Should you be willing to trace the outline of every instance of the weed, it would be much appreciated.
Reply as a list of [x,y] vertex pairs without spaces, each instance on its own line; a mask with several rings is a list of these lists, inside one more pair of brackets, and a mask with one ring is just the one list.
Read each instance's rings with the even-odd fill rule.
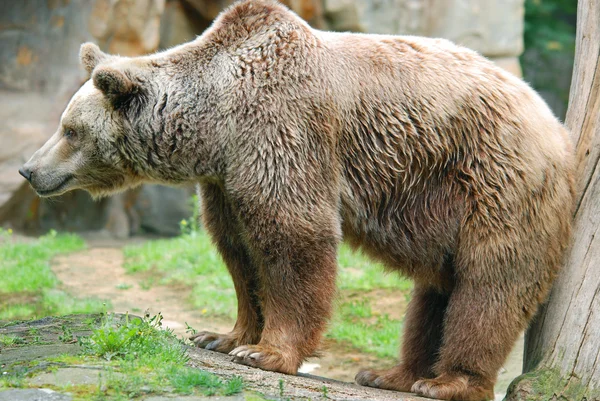
[[9,373],[5,371],[0,371],[0,390],[8,388],[18,388],[23,387],[25,380],[26,375],[23,371],[19,370],[19,371]]
[[149,322],[135,318],[130,318],[127,314],[124,321],[117,321],[114,314],[108,314],[97,329],[95,329],[90,337],[83,339],[82,345],[88,353],[99,356],[109,361],[115,357],[121,357],[126,356],[129,352],[133,353],[136,347],[130,343],[137,339],[138,345],[144,334],[149,328]]
[[191,197],[190,201],[192,208],[192,216],[187,219],[183,219],[180,223],[180,230],[182,235],[188,235],[195,236],[200,230],[200,211],[199,207],[200,203],[197,194]]
[[0,336],[0,344],[4,347],[9,347],[22,344],[25,343],[23,339],[17,336],[9,335],[11,336],[1,335]]
[[77,341],[78,340],[74,339],[73,333],[71,329],[67,326],[66,325],[62,325],[61,330],[62,330],[62,334],[58,336],[59,341],[63,342],[64,343],[72,343]]
[[186,328],[185,332],[191,336],[192,336],[198,333],[198,331],[194,328],[190,326],[187,322],[185,322]]
[[283,398],[284,396],[284,383],[283,379],[279,379],[278,385],[279,389],[279,394],[280,398]]
[[327,399],[329,398],[328,395],[328,388],[324,385],[322,388],[322,390],[323,398]]
[[226,396],[237,394],[243,391],[244,387],[244,383],[242,378],[238,376],[235,376],[225,384],[225,388],[223,390],[223,394]]
[[223,385],[220,379],[216,376],[207,372],[194,369],[181,368],[175,370],[170,377],[171,384],[173,385],[176,392],[186,394],[191,394],[195,388],[200,387],[204,390],[203,392],[207,395],[214,395]]

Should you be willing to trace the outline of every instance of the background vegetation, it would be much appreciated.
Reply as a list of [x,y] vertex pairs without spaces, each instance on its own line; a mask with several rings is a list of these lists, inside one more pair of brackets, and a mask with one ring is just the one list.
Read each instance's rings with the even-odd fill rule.
[[530,83],[537,91],[541,92],[544,98],[559,117],[564,118],[567,106],[574,58],[576,25],[577,0],[525,0],[525,9],[524,40],[525,50],[520,59],[523,70],[524,79]]

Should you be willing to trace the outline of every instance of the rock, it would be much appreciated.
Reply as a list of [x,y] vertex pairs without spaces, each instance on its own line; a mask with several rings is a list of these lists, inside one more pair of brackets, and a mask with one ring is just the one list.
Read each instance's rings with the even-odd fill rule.
[[506,0],[501,2],[494,0],[449,0],[442,2],[438,2],[438,7],[429,7],[427,16],[428,26],[424,33],[426,36],[443,37],[475,50],[489,57],[496,57],[519,56],[523,51],[524,0]]
[[[52,386],[61,387],[77,385],[97,385],[100,381],[99,377],[103,371],[101,367],[69,367],[67,368],[59,368],[50,372],[45,372],[35,376],[28,380],[29,384],[36,387],[45,386]],[[125,376],[117,372],[110,373],[117,376]]]
[[[51,94],[46,100],[58,93],[71,90],[72,85],[81,80],[83,73],[79,68],[77,49],[82,42],[91,40],[92,36],[87,29],[87,18],[80,18],[90,14],[92,2],[77,2],[62,0],[51,1],[41,0],[31,0],[29,1],[0,1],[0,40],[3,44],[0,48],[0,89],[28,93],[32,92]],[[26,111],[36,116],[41,112],[33,107],[28,107]]]
[[178,0],[168,0],[165,6],[165,10],[161,20],[160,42],[158,46],[162,49],[169,48],[192,40],[203,32],[210,24],[211,20],[204,17],[204,13],[196,9],[186,2]]
[[72,315],[59,318],[45,318],[33,321],[19,322],[0,322],[0,335],[18,338],[18,346],[0,349],[0,365],[3,371],[10,371],[24,361],[40,361],[52,356],[67,354],[77,354],[81,349],[76,342],[62,342],[60,337],[65,336],[65,327],[74,338],[90,335],[91,331],[90,325],[100,322],[101,314],[92,315]]
[[422,35],[427,25],[427,10],[433,8],[424,0],[388,0],[384,2],[375,0],[324,0],[325,6],[325,13],[334,30],[348,30],[373,33],[390,34],[407,34]]
[[144,399],[144,401],[239,401],[250,400],[245,394],[240,394],[238,395],[225,397],[213,396],[208,397],[198,396],[178,396],[174,397],[170,396],[151,396]]
[[[190,359],[189,364],[202,370],[214,373],[223,378],[228,379],[238,376],[243,378],[246,389],[254,390],[266,394],[277,394],[279,399],[322,399],[341,400],[402,401],[425,401],[430,400],[410,394],[365,387],[352,383],[343,382],[307,374],[300,374],[292,376],[274,372],[265,371],[234,363],[228,355],[197,348],[190,348],[188,352]],[[328,396],[324,397],[324,387]]]
[[347,30],[388,34],[404,34],[446,38],[475,50],[489,57],[519,56],[523,49],[523,30],[524,0],[509,0],[502,2],[491,0],[452,0],[433,2],[422,0],[324,0],[326,18],[330,23],[330,28],[337,30]]
[[503,58],[490,58],[494,63],[509,72],[518,77],[522,77],[522,71],[520,62],[518,57],[505,57]]
[[72,400],[72,396],[66,394],[62,394],[49,389],[8,389],[10,390],[0,391],[0,401],[68,401]]
[[[56,130],[56,123],[67,101],[80,84],[85,74],[79,67],[77,49],[81,43],[93,39],[86,27],[86,21],[78,17],[87,14],[92,10],[89,2],[52,1],[33,0],[22,2],[0,2],[0,92],[2,107],[0,111],[0,140],[2,144],[0,152],[0,222],[10,219],[24,220],[34,197],[31,191],[27,191],[24,181],[16,172],[18,168]],[[17,211],[25,214],[14,215]]]
[[139,220],[139,229],[145,233],[149,233],[170,236],[175,236],[181,233],[179,222],[187,218],[192,214],[191,196],[193,195],[193,188],[175,188],[156,185],[146,185],[141,188],[136,202],[134,208]]
[[158,48],[160,35],[160,21],[164,8],[164,0],[96,0],[89,19],[89,30],[102,49],[110,53],[131,56],[153,52]]

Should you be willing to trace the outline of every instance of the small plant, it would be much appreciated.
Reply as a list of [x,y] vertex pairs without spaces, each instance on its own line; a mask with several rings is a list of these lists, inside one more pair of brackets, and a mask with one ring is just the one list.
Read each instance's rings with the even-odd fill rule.
[[[116,357],[123,357],[129,354],[135,353],[145,340],[144,335],[148,338],[154,336],[153,328],[159,327],[156,323],[156,316],[151,320],[146,318],[142,319],[132,318],[127,314],[124,321],[116,318],[114,314],[106,314],[98,328],[94,330],[91,336],[83,341],[83,345],[87,352],[101,357],[109,361]],[[157,323],[160,325],[161,316]]]
[[244,383],[242,378],[238,376],[235,376],[225,384],[225,389],[224,387],[223,394],[226,396],[237,394],[243,391],[244,387]]
[[322,388],[322,390],[323,398],[327,399],[329,398],[328,395],[328,390],[326,386],[324,385]]
[[59,341],[60,341],[64,343],[73,343],[77,341],[74,337],[73,334],[72,330],[68,327],[64,325],[63,324],[61,328],[62,330],[62,334],[58,336]]
[[185,332],[191,336],[196,335],[198,331],[194,328],[190,326],[187,322],[185,322],[186,328]]
[[202,388],[205,395],[214,395],[223,385],[220,379],[216,376],[207,372],[195,369],[181,368],[182,369],[177,369],[170,375],[170,380],[177,393],[192,394],[195,388]]
[[0,346],[5,347],[9,347],[21,344],[25,343],[23,342],[25,341],[21,338],[16,336],[10,336],[0,335]]
[[7,388],[18,388],[23,387],[25,380],[25,371],[20,369],[10,373],[6,371],[0,371],[0,390]]
[[182,235],[186,235],[195,236],[200,230],[200,204],[198,196],[195,195],[191,197],[190,202],[192,206],[192,215],[190,218],[181,220],[180,225],[180,231]]
[[284,396],[284,383],[283,379],[279,379],[278,385],[279,387],[279,394],[280,398],[283,398]]

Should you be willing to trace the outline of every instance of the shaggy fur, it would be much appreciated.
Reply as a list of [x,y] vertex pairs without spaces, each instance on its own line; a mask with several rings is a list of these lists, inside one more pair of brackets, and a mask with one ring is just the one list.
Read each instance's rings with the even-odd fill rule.
[[110,57],[91,44],[82,45],[81,60],[93,78],[74,97],[64,113],[58,133],[23,168],[40,194],[52,195],[80,187],[100,196],[147,181],[174,184],[199,181],[205,222],[234,279],[238,300],[238,320],[231,334],[199,333],[194,339],[198,346],[232,354],[237,362],[294,375],[304,359],[315,352],[331,312],[335,290],[336,250],[342,238],[415,281],[415,291],[406,318],[400,364],[386,371],[360,371],[356,381],[364,385],[416,393],[433,398],[460,400],[491,400],[498,371],[514,343],[548,293],[568,242],[573,201],[572,153],[568,134],[538,95],[525,84],[472,51],[443,40],[412,37],[331,33],[314,30],[283,6],[269,0],[243,0],[230,8],[197,40],[161,53],[137,58]]

